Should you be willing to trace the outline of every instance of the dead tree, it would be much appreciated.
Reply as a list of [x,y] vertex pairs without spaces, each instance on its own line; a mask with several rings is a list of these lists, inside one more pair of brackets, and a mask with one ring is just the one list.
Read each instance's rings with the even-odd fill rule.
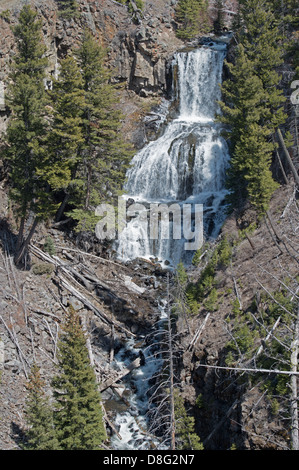
[[178,381],[175,374],[175,361],[180,353],[177,346],[176,341],[177,336],[175,332],[171,309],[171,297],[169,287],[169,273],[167,279],[167,302],[164,310],[164,314],[158,323],[155,327],[153,334],[150,335],[150,342],[156,344],[157,351],[151,355],[156,361],[160,361],[160,365],[159,369],[152,379],[155,383],[149,390],[149,399],[150,407],[148,413],[150,423],[149,428],[149,432],[157,436],[160,441],[161,448],[166,448],[174,451],[177,447],[175,404],[175,392]]

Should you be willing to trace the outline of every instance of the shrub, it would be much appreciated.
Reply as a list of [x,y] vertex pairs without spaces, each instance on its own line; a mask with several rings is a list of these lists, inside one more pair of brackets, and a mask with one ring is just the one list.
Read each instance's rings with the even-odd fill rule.
[[32,270],[35,275],[52,274],[53,270],[53,266],[47,263],[40,263],[34,265]]

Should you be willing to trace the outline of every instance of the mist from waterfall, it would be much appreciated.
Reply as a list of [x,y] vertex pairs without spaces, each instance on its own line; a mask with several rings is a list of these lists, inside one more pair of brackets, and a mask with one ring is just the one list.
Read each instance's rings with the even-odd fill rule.
[[[214,43],[211,47],[204,46],[188,52],[178,52],[174,57],[172,66],[177,78],[174,88],[174,99],[178,106],[176,118],[168,123],[163,134],[156,140],[149,143],[136,154],[127,173],[127,181],[125,186],[126,198],[142,203],[148,208],[150,203],[203,204],[204,216],[204,232],[210,236],[217,236],[224,219],[223,202],[226,192],[224,188],[225,173],[229,160],[228,146],[221,135],[221,125],[214,121],[216,113],[219,112],[217,101],[221,99],[221,88],[223,64],[226,53],[226,45],[222,43]],[[149,229],[145,224],[140,223],[140,214],[131,219],[120,235],[117,244],[118,257],[124,261],[139,258],[156,258],[162,263],[167,260],[175,266],[181,259],[188,262],[193,254],[184,250],[184,239],[176,240],[172,238],[155,240],[150,238]]]

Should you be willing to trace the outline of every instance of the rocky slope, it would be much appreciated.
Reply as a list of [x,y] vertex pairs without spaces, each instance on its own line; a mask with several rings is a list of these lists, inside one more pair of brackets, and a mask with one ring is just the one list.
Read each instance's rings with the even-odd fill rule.
[[[233,310],[234,301],[238,298],[243,311],[248,313],[247,324],[254,323],[253,318],[260,318],[258,312],[263,310],[263,294],[281,289],[281,281],[287,277],[294,280],[298,274],[298,226],[299,216],[294,182],[278,189],[274,195],[269,211],[272,224],[264,219],[248,237],[242,237],[234,216],[229,217],[223,227],[222,232],[234,245],[231,265],[217,271],[216,278],[218,297],[216,310],[210,313],[202,306],[193,321],[192,332],[196,332],[201,325],[205,325],[194,345],[190,348],[190,336],[183,327],[181,331],[182,336],[181,379],[185,397],[196,418],[197,430],[202,439],[206,449],[230,449],[232,445],[241,450],[284,450],[289,448],[290,423],[271,410],[271,398],[262,387],[272,377],[266,373],[256,382],[253,374],[249,376],[241,372],[210,368],[204,365],[227,367],[226,361],[228,350],[227,346],[234,334],[231,322],[235,317]],[[202,267],[189,270],[190,280],[198,280]],[[248,212],[243,215],[243,224],[250,224],[252,214]],[[243,367],[255,368],[255,362],[244,359]],[[236,367],[241,365],[235,362]]]

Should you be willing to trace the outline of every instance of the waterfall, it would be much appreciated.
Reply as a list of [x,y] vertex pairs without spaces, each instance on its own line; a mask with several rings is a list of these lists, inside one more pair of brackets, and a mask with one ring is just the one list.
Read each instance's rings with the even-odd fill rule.
[[[160,239],[151,238],[152,228],[148,223],[152,203],[171,207],[177,203],[181,208],[188,204],[202,204],[204,211],[204,230],[208,236],[217,236],[225,217],[223,203],[226,192],[224,188],[225,173],[229,160],[228,148],[225,141],[221,136],[221,125],[215,122],[215,116],[219,111],[217,102],[221,97],[220,85],[222,76],[223,61],[226,53],[226,45],[222,43],[212,45],[187,52],[178,52],[173,59],[173,75],[178,78],[173,85],[173,103],[177,104],[176,117],[165,125],[163,134],[156,140],[151,142],[137,153],[127,174],[126,193],[125,199],[130,208],[131,199],[140,204],[140,212],[134,218],[134,210],[126,215],[133,216],[119,236],[117,251],[120,259],[127,260],[138,258],[158,258],[162,265],[167,260],[175,266],[181,259],[186,262],[191,261],[186,252],[183,238],[168,237],[161,218],[158,229]],[[114,420],[122,439],[114,435],[111,440],[112,448],[120,450],[149,449],[153,448],[162,449],[164,445],[159,439],[148,434],[148,411],[150,407],[150,379],[161,369],[163,362],[162,356],[156,353],[156,348],[160,348],[155,338],[146,349],[134,339],[126,344],[116,355],[116,367],[122,370],[141,350],[144,358],[144,364],[130,375],[125,384],[131,392],[128,399],[128,409],[116,411]],[[161,301],[159,312],[160,321],[155,325],[154,331],[162,329],[167,301]],[[175,226],[175,214],[171,219],[173,233]],[[192,221],[197,220],[194,212]]]
[[137,258],[157,258],[162,263],[167,260],[174,265],[182,259],[190,258],[190,253],[184,253],[184,239],[152,239],[149,233],[149,224],[145,224],[149,209],[149,204],[158,203],[199,204],[203,204],[204,218],[203,231],[209,236],[217,236],[224,219],[223,202],[225,194],[224,185],[225,172],[229,161],[228,147],[221,135],[221,125],[214,120],[217,112],[219,112],[217,101],[221,99],[220,85],[222,80],[223,61],[226,53],[226,45],[222,43],[215,43],[208,47],[204,46],[188,52],[179,52],[175,55],[172,66],[178,81],[174,86],[174,99],[178,104],[177,115],[165,128],[164,133],[156,140],[149,143],[134,156],[127,174],[127,181],[125,187],[126,197],[143,204],[147,213],[131,219],[119,236],[117,244],[117,252],[120,259],[125,260]]

